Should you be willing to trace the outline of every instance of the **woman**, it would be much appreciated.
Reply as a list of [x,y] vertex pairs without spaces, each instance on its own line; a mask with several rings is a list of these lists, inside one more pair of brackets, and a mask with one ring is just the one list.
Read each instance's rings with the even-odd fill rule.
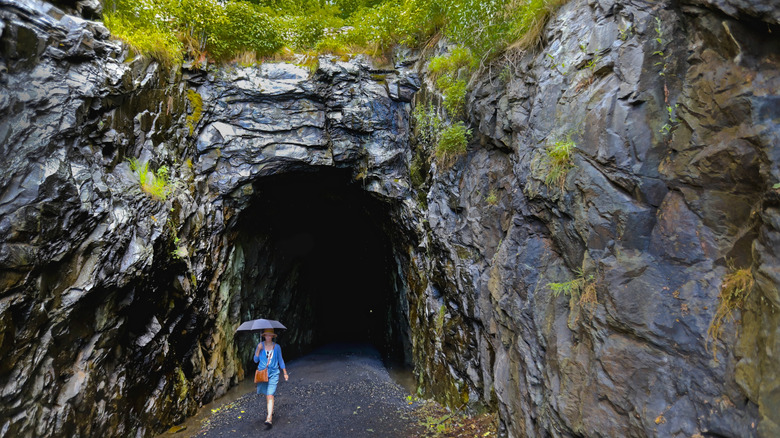
[[257,384],[257,394],[265,394],[267,399],[267,417],[265,423],[269,428],[272,424],[272,419],[274,404],[274,396],[279,379],[280,370],[283,372],[285,381],[289,378],[284,361],[282,357],[281,347],[274,342],[276,335],[273,329],[264,329],[262,335],[263,341],[258,344],[254,357],[254,362],[259,364],[257,370],[262,370],[268,367],[268,382],[262,382]]

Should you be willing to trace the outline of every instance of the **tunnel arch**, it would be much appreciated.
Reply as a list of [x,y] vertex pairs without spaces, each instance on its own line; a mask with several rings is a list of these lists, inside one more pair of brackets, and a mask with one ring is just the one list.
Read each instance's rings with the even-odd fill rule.
[[[409,364],[411,360],[408,313],[399,272],[393,236],[400,234],[392,219],[399,201],[369,191],[351,177],[351,170],[325,166],[311,166],[260,178],[252,183],[252,195],[234,222],[234,242],[241,267],[233,284],[240,284],[240,315],[243,320],[264,317],[282,320],[289,328],[279,336],[279,343],[285,346],[285,357],[293,358],[324,344],[342,342],[372,344],[389,362]],[[237,335],[236,340],[241,360],[245,361],[245,368],[251,366],[251,353],[259,337]]]

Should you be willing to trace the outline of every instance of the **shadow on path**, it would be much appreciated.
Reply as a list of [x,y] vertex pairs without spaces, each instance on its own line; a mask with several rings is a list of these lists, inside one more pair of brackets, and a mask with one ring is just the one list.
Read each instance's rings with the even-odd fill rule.
[[212,410],[213,414],[203,421],[200,431],[189,430],[188,434],[182,433],[162,435],[176,438],[185,436],[212,437],[406,437],[418,435],[419,427],[412,414],[415,405],[407,402],[408,392],[391,378],[377,351],[371,345],[333,344],[319,349],[310,354],[287,363],[290,380],[286,383],[281,378],[276,394],[273,427],[268,430],[263,422],[266,416],[265,395],[255,395],[254,386],[241,385],[251,391],[235,400]]

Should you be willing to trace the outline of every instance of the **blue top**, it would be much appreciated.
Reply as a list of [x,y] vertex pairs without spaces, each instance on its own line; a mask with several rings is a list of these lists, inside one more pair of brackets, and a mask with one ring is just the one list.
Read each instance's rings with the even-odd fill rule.
[[269,370],[276,368],[285,369],[286,367],[284,361],[282,357],[281,348],[279,344],[274,343],[273,355],[271,359],[270,364],[266,364],[267,358],[265,347],[262,342],[257,345],[262,345],[259,354],[254,356],[254,362],[258,364],[258,369],[260,370],[264,369],[268,365]]

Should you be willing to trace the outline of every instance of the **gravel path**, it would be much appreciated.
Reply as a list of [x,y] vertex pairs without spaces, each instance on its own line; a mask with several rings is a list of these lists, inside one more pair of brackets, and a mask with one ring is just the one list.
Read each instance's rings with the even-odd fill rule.
[[263,422],[266,415],[265,396],[249,393],[232,402],[212,410],[213,414],[203,422],[197,437],[387,437],[385,438],[418,436],[420,427],[412,415],[415,405],[407,402],[408,392],[391,379],[376,350],[368,346],[342,345],[330,345],[296,360],[287,362],[290,379],[287,383],[281,379],[277,389],[273,428],[267,429]]

